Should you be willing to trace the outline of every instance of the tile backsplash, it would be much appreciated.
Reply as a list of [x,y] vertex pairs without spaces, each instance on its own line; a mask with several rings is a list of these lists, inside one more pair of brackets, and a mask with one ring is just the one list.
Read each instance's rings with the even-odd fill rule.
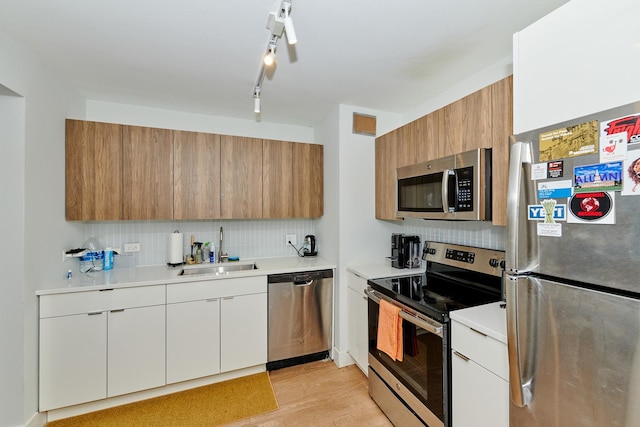
[[220,226],[224,228],[223,250],[231,256],[238,256],[242,259],[284,256],[295,256],[297,252],[290,246],[285,244],[286,234],[295,234],[297,239],[297,247],[301,247],[306,234],[315,234],[314,220],[306,219],[276,220],[219,220],[185,221],[124,221],[90,222],[86,223],[84,233],[85,240],[91,237],[96,238],[102,246],[124,249],[124,243],[140,243],[141,251],[132,254],[133,260],[128,264],[137,266],[160,265],[167,263],[167,236],[177,230],[184,234],[184,254],[189,254],[190,236],[193,234],[197,242],[212,242],[218,251]]
[[402,234],[419,235],[422,242],[427,241],[433,241],[456,244],[500,250],[504,250],[505,246],[505,239],[506,227],[494,226],[489,222],[475,221],[443,221],[425,220],[408,218],[403,221]]

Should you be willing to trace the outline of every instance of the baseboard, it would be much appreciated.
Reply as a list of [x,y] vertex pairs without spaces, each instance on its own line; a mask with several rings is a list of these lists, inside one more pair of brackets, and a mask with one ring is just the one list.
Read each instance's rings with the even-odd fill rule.
[[[259,365],[251,367],[229,372],[168,385],[157,388],[105,399],[73,406],[51,410],[46,413],[45,421],[53,421],[113,407],[177,392],[189,389],[212,384],[261,372],[265,372],[265,365]],[[41,427],[45,425],[43,424],[32,426],[35,427]]]
[[345,367],[355,363],[354,359],[351,356],[348,352],[342,352],[338,350],[338,349],[334,347],[333,350],[333,359],[336,364],[339,368]]
[[47,422],[47,418],[45,414],[41,413],[35,413],[29,420],[25,425],[25,427],[43,427],[45,426]]

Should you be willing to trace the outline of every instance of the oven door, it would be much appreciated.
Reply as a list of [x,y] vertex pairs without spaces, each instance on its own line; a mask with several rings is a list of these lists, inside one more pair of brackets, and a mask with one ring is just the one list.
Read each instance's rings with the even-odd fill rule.
[[[369,288],[365,291],[368,297],[369,362],[370,367],[402,401],[430,427],[449,425],[448,391],[448,361],[446,350],[447,325],[435,321]],[[394,361],[385,353],[377,349],[379,300],[382,298],[401,308],[400,315],[403,322],[403,362]]]

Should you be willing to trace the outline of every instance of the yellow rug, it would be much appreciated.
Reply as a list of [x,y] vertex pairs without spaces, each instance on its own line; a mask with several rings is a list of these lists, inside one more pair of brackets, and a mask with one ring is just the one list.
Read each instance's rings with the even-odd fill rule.
[[111,427],[134,426],[173,427],[218,426],[277,409],[278,406],[268,374],[265,372],[146,400],[47,423],[45,427]]

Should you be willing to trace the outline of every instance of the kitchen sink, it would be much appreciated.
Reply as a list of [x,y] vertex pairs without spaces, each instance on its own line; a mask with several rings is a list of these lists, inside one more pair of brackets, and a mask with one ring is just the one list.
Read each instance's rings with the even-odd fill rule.
[[209,275],[216,275],[214,276],[225,275],[231,273],[259,269],[255,263],[250,264],[224,264],[207,267],[182,269],[178,275],[179,276]]

